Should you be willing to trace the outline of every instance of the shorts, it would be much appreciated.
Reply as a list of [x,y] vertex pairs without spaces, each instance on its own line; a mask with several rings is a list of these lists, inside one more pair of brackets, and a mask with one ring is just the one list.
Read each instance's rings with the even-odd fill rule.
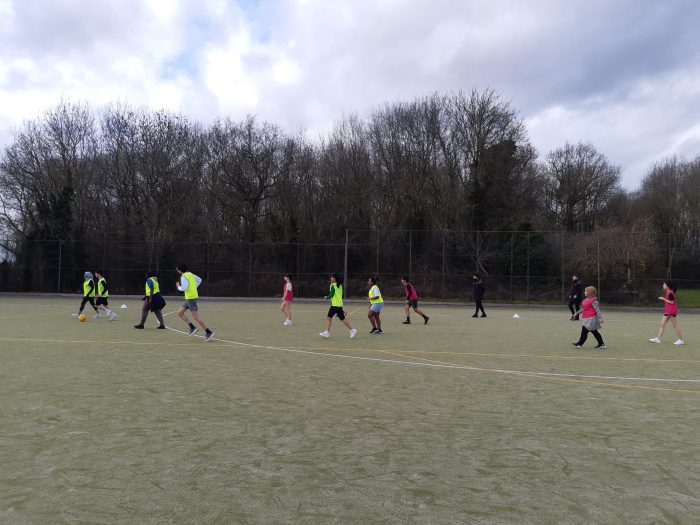
[[188,299],[182,304],[182,308],[185,310],[189,310],[194,312],[198,311],[197,299]]
[[375,313],[379,313],[383,308],[384,307],[384,303],[382,301],[381,303],[377,303],[371,304],[370,309],[371,311]]
[[418,301],[417,299],[409,300],[411,299],[407,300],[407,306],[417,309],[418,307]]
[[335,316],[337,316],[339,320],[343,321],[344,319],[345,321],[345,312],[343,309],[343,307],[331,306],[328,312],[327,317],[332,319]]
[[673,317],[673,318],[677,317],[677,314],[666,314],[665,312],[664,317]]
[[96,305],[101,305],[108,306],[108,298],[106,297],[97,297],[96,300]]

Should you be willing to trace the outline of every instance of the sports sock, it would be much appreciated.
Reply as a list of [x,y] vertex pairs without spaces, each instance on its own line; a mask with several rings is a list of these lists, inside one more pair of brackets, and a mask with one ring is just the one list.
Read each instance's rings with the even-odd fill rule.
[[189,323],[189,327],[192,329],[195,329],[195,327],[193,323]]

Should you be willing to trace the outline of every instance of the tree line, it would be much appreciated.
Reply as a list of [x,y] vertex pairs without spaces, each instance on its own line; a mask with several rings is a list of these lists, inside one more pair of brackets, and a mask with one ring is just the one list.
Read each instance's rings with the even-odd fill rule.
[[390,102],[363,117],[353,114],[341,115],[331,130],[314,141],[303,133],[290,134],[274,123],[260,121],[253,115],[239,121],[224,117],[204,125],[181,114],[134,108],[122,103],[95,109],[86,104],[63,102],[18,129],[0,157],[0,237],[17,241],[13,246],[21,251],[24,241],[50,239],[178,242],[318,243],[342,241],[346,230],[564,231],[574,233],[634,231],[641,234],[672,233],[675,247],[696,253],[700,228],[700,159],[663,158],[649,168],[638,191],[625,191],[620,184],[621,168],[589,142],[565,143],[549,152],[538,152],[531,143],[525,125],[516,108],[498,92],[491,88],[444,94],[437,93],[409,101]]

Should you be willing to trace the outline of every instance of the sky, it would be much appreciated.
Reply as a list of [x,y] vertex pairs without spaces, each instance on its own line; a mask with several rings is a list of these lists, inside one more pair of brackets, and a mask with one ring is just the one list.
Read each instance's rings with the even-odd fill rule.
[[225,115],[238,120],[252,113],[293,133],[303,129],[312,138],[324,134],[343,113],[367,115],[385,103],[462,90],[494,88],[518,110],[541,157],[567,142],[590,142],[622,169],[622,186],[633,191],[654,162],[675,154],[691,159],[700,154],[700,39],[696,35],[700,19],[700,3],[693,0],[403,0],[0,0],[0,147],[4,148],[24,122],[35,119],[62,101],[86,103],[95,108],[122,101],[136,107],[173,110],[205,124]]

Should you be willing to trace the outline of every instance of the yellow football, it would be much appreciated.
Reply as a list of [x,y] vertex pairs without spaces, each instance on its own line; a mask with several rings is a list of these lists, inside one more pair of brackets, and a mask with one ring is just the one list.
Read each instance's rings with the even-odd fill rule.
[[87,316],[84,314],[80,314],[78,318],[79,320],[79,321],[83,322],[87,321]]

